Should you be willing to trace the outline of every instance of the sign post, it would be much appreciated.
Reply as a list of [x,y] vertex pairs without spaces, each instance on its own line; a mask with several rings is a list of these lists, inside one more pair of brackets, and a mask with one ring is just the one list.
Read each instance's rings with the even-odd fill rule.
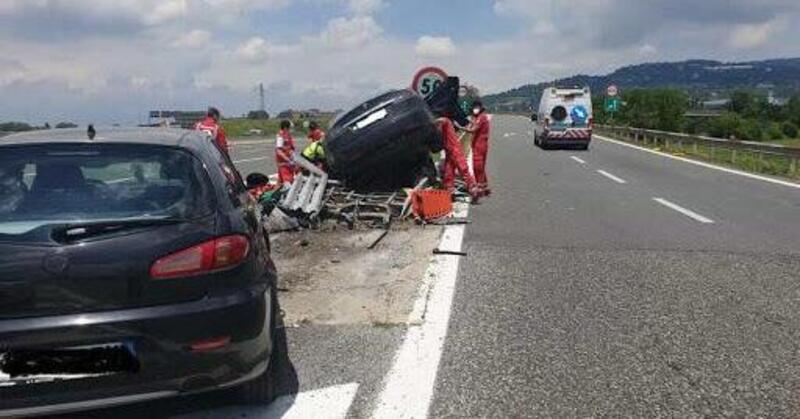
[[412,82],[411,89],[423,97],[429,97],[440,85],[446,81],[448,76],[446,72],[440,68],[436,67],[425,67],[417,72]]
[[614,121],[613,120],[614,115],[620,111],[621,104],[621,100],[618,95],[619,95],[619,90],[618,85],[612,84],[607,87],[606,92],[607,96],[604,102],[604,109],[606,113],[610,115],[610,120]]

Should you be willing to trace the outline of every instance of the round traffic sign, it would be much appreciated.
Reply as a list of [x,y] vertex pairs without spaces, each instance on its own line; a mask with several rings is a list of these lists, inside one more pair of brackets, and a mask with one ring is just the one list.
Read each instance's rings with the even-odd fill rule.
[[447,80],[447,73],[443,70],[437,67],[427,67],[418,71],[414,77],[411,87],[412,90],[424,97],[428,96],[443,83]]
[[607,95],[610,97],[614,97],[618,95],[619,91],[618,86],[613,84],[607,87]]

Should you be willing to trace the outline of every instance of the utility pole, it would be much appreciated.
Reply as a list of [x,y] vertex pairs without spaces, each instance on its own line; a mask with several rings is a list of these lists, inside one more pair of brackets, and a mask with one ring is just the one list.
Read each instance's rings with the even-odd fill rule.
[[265,96],[263,83],[260,83],[259,86],[260,106],[259,110],[263,112],[265,112]]

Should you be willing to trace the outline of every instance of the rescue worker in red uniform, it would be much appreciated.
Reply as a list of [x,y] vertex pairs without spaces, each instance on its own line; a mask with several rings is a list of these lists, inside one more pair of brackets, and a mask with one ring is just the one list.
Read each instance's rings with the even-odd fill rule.
[[308,138],[309,144],[314,142],[321,141],[325,138],[325,132],[320,128],[319,124],[315,121],[311,121],[309,125],[309,129]]
[[469,170],[467,162],[464,156],[460,138],[456,133],[453,122],[448,117],[441,117],[436,121],[441,131],[445,154],[445,159],[443,173],[443,182],[445,189],[452,193],[455,189],[456,171],[465,182],[473,202],[476,203],[480,196],[480,190]]
[[291,133],[291,122],[287,120],[283,120],[280,125],[280,130],[276,138],[275,152],[276,164],[278,169],[279,183],[282,185],[290,185],[294,181],[294,177],[296,170],[296,166],[294,162],[295,143]]
[[475,179],[481,191],[481,195],[488,197],[491,193],[486,172],[486,165],[489,146],[490,130],[491,119],[480,101],[474,101],[472,109],[473,112],[471,125],[466,129],[473,135],[471,144],[473,156],[473,167]]
[[226,134],[223,128],[220,124],[221,115],[219,110],[214,107],[209,107],[207,113],[206,117],[195,125],[195,130],[202,131],[208,134],[219,148],[221,150],[226,154],[229,154],[228,144]]

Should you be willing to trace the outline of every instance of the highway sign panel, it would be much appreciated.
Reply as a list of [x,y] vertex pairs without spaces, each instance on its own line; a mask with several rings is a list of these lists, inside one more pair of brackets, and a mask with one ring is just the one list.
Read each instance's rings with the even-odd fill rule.
[[619,93],[619,89],[617,85],[612,84],[607,87],[607,96],[612,97],[616,97]]
[[446,81],[448,76],[445,71],[437,67],[427,67],[418,71],[414,77],[411,88],[421,96],[426,97],[433,93],[433,91]]
[[621,104],[621,100],[617,97],[606,98],[604,105],[604,108],[607,113],[614,113],[619,112]]

